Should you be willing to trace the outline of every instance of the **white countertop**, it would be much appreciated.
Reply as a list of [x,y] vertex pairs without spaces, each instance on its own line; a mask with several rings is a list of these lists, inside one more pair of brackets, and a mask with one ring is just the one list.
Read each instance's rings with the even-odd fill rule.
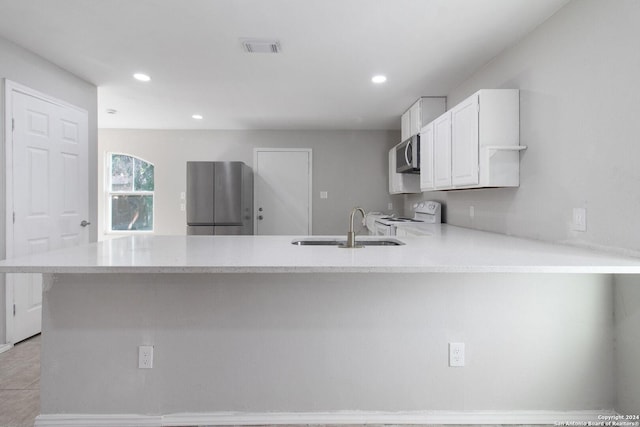
[[[0,272],[27,273],[35,272],[50,273],[244,273],[328,272],[332,273],[371,272],[386,273],[403,272],[407,273],[424,272],[540,272],[563,273],[640,273],[640,258],[626,257],[584,249],[450,226],[441,225],[438,232],[431,236],[397,238],[407,244],[402,246],[370,246],[358,249],[341,249],[334,246],[295,246],[290,243],[296,236],[132,236],[8,260],[0,261]],[[364,236],[357,239],[373,238]]]

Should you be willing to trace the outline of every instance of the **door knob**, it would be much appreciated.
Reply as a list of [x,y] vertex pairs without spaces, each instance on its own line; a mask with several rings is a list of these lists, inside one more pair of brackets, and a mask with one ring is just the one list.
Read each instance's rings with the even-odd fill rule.
[[260,212],[264,211],[263,210],[263,208],[261,207],[257,210]]
[[258,217],[258,220],[262,220],[263,218],[262,214],[261,216],[260,214]]
[[91,223],[85,220],[82,220],[80,224],[80,226],[85,227],[91,224]]

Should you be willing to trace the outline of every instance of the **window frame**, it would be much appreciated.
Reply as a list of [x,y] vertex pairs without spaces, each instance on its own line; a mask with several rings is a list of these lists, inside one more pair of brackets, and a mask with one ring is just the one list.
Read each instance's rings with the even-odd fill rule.
[[[112,235],[147,234],[155,233],[155,224],[156,220],[155,215],[156,208],[155,197],[155,164],[140,157],[128,153],[120,152],[107,152],[106,159],[107,164],[105,168],[106,172],[105,189],[105,193],[106,201],[105,205],[106,209],[105,234]],[[113,207],[112,196],[152,196],[152,222],[150,230],[112,230],[113,222],[112,211]],[[150,191],[146,190],[142,191],[112,191],[113,164],[112,159],[114,155],[125,156],[132,158],[134,162],[137,160],[152,165],[154,169],[154,190]]]

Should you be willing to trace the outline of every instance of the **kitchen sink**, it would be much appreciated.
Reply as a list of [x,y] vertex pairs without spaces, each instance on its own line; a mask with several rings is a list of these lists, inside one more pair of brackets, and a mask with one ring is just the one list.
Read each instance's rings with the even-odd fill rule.
[[[346,240],[331,238],[315,238],[311,237],[309,238],[304,238],[296,239],[291,242],[293,245],[304,246],[338,246],[346,244]],[[364,238],[360,239],[356,239],[355,244],[363,246],[400,246],[406,244],[399,240],[391,238]]]

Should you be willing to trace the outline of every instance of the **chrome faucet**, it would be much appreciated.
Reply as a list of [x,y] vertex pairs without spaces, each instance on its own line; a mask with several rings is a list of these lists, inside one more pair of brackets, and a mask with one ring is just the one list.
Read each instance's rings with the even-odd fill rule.
[[345,245],[340,245],[341,248],[362,248],[362,245],[355,245],[354,219],[354,214],[358,211],[363,215],[363,222],[366,216],[365,211],[359,207],[354,207],[350,215],[350,225],[349,230],[347,234],[347,241]]

